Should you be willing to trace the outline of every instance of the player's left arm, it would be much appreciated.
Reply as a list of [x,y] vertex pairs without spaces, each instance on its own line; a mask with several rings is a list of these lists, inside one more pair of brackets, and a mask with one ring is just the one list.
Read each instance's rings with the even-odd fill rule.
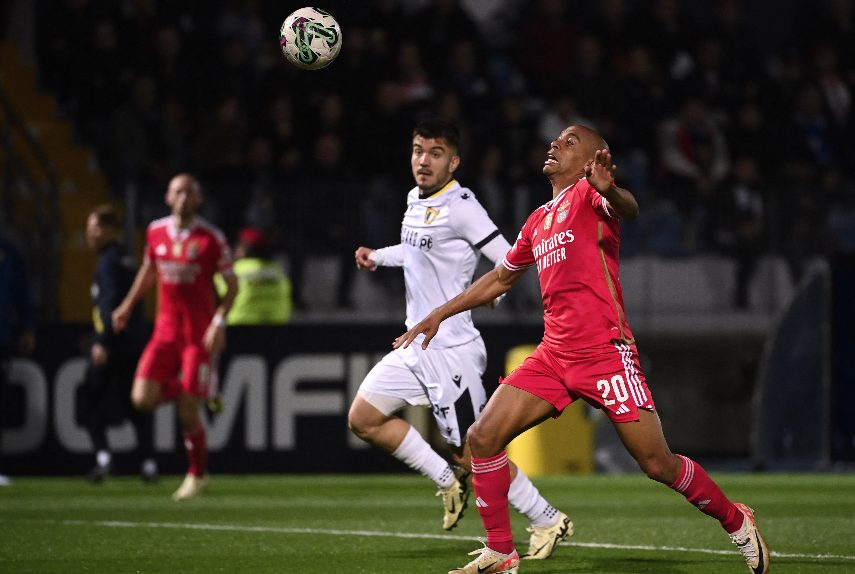
[[614,184],[614,177],[617,167],[612,163],[613,159],[609,149],[596,150],[593,161],[585,167],[586,178],[593,188],[607,200],[609,212],[619,219],[633,219],[639,215],[639,206],[632,193],[625,189],[618,187]]
[[225,344],[225,336],[226,318],[233,304],[238,292],[238,283],[236,275],[232,272],[222,274],[222,279],[225,284],[225,291],[220,298],[220,302],[210,323],[204,336],[203,343],[210,354],[215,354],[224,348]]
[[[495,266],[500,265],[511,246],[501,233],[485,209],[471,193],[465,200],[462,196],[456,203],[451,218],[451,224],[455,230]],[[504,293],[486,304],[487,307],[495,308],[504,296]]]
[[511,270],[502,264],[482,276],[465,290],[450,300],[435,309],[422,321],[397,338],[393,343],[393,348],[408,347],[419,334],[425,334],[421,347],[426,350],[430,342],[437,332],[442,321],[454,315],[489,303],[507,292],[519,279],[527,269]]

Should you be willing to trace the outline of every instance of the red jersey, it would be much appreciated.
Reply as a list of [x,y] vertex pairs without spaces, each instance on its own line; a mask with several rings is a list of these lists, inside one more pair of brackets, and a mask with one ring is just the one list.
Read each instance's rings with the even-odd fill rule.
[[188,343],[199,343],[211,321],[216,307],[213,277],[217,272],[232,274],[232,259],[230,249],[222,232],[202,218],[196,217],[188,229],[179,229],[173,217],[169,216],[152,222],[147,229],[145,259],[155,264],[158,274],[158,308],[155,325],[155,337],[169,340],[182,339]]
[[624,314],[622,292],[619,280],[619,259],[620,233],[619,220],[608,212],[606,199],[595,190],[586,179],[582,178],[531,214],[522,228],[515,243],[502,263],[511,272],[537,265],[544,308],[544,344],[563,351],[580,349],[615,340],[631,342],[633,337]]

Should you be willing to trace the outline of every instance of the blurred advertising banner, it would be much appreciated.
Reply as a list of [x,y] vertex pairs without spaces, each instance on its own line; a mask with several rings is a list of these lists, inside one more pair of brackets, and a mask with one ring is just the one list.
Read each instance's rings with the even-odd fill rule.
[[[380,472],[405,470],[396,460],[361,443],[347,429],[347,410],[366,372],[389,350],[393,339],[404,331],[401,324],[294,324],[281,327],[229,327],[228,350],[220,360],[220,377],[225,409],[216,416],[206,412],[212,473],[275,472]],[[747,457],[749,453],[750,400],[763,338],[706,334],[640,335],[639,341],[642,363],[673,449],[700,457]],[[58,325],[40,329],[37,352],[31,357],[13,359],[4,408],[3,450],[5,471],[10,475],[84,474],[92,464],[92,446],[83,424],[81,404],[89,330],[82,326]],[[486,384],[492,392],[514,347],[539,343],[543,326],[532,323],[481,326],[488,353]],[[164,405],[156,410],[154,442],[162,473],[182,473],[186,465],[174,405]],[[117,474],[138,472],[135,432],[118,406],[108,434]],[[419,420],[412,423],[433,436],[433,421],[426,409],[416,409]],[[117,387],[115,404],[120,405],[130,386]],[[587,412],[596,426],[609,423]]]
[[[225,409],[216,416],[206,412],[212,472],[372,472],[404,469],[397,461],[366,446],[347,430],[347,410],[364,376],[391,347],[392,340],[404,331],[403,325],[346,325],[292,325],[281,327],[229,327],[227,352],[221,357],[219,370]],[[88,345],[86,327],[57,326],[42,329],[38,337],[39,345],[34,357],[12,359],[4,413],[3,443],[4,470],[10,474],[82,474],[92,465],[92,445],[84,425],[81,401]],[[182,472],[186,464],[174,404],[160,406],[155,412],[154,444],[162,472]],[[132,425],[124,419],[122,400],[130,388],[130,382],[118,389],[108,439],[115,454],[114,467],[118,473],[135,473],[140,463],[134,453],[137,441]],[[488,343],[491,359],[486,378],[494,388],[504,362],[504,348],[539,340],[542,331],[538,327],[490,329]]]

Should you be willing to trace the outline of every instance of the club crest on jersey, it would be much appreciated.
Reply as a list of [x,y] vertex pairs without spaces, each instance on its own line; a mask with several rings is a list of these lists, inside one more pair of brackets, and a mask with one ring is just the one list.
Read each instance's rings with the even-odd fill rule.
[[570,205],[570,201],[565,199],[558,207],[557,212],[557,222],[560,223],[564,222],[567,218],[569,205]]
[[182,247],[180,243],[174,243],[172,247],[172,255],[177,258],[181,256],[181,247]]
[[553,218],[553,213],[549,212],[551,213],[548,213],[544,221],[543,229],[548,231],[551,227]]
[[190,259],[195,259],[199,253],[200,247],[197,241],[192,241],[188,243],[187,250],[187,257]]
[[429,225],[434,222],[439,214],[439,210],[429,206],[425,212],[425,224]]
[[430,224],[439,216],[440,210],[428,207],[425,212],[424,223],[426,224]]
[[166,245],[162,244],[158,244],[156,248],[155,249],[155,254],[158,256],[165,256],[167,252],[167,248]]

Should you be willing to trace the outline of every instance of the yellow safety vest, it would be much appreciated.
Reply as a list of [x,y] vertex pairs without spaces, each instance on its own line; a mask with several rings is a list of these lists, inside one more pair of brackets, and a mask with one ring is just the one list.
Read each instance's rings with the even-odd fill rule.
[[[235,261],[233,268],[238,281],[238,294],[228,315],[227,323],[231,325],[264,324],[284,324],[290,320],[292,309],[291,282],[280,265],[274,261],[246,257]],[[219,275],[216,278],[217,292],[224,295],[226,288],[225,283]]]

